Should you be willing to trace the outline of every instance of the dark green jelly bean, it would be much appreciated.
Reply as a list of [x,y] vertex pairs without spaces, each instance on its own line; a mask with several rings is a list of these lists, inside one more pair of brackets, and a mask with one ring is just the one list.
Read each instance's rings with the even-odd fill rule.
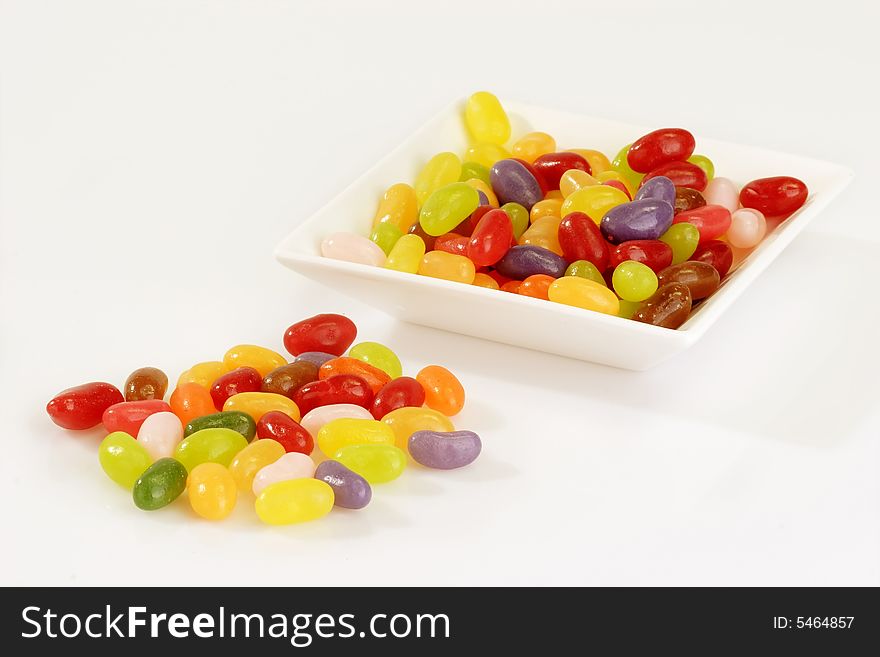
[[224,411],[194,419],[186,425],[184,433],[185,438],[198,431],[211,428],[226,428],[234,430],[241,434],[248,442],[252,441],[256,434],[256,422],[251,416],[241,411]]
[[168,505],[181,495],[185,489],[188,475],[186,468],[176,459],[167,457],[158,460],[148,468],[136,481],[133,488],[133,499],[136,506],[141,509],[149,511],[159,509]]

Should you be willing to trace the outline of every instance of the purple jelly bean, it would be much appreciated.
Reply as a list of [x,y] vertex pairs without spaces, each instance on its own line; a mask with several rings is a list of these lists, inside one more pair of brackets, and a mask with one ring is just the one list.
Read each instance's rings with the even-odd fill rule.
[[539,183],[529,170],[520,162],[513,159],[504,159],[495,163],[490,172],[491,185],[501,204],[515,202],[530,210],[532,206],[543,198],[543,193]]
[[509,249],[507,253],[495,266],[496,270],[504,276],[512,279],[521,280],[534,274],[544,274],[557,278],[564,276],[568,263],[560,256],[542,247],[531,245],[518,245]]
[[633,200],[652,199],[665,201],[674,207],[676,193],[674,183],[668,178],[664,176],[657,176],[644,182],[638,191]]
[[316,468],[314,477],[327,483],[332,487],[335,495],[335,505],[345,508],[354,509],[361,509],[369,504],[372,494],[370,485],[364,478],[337,461],[327,459]]
[[306,352],[302,353],[295,358],[293,362],[300,361],[306,361],[314,363],[315,365],[319,367],[329,360],[337,358],[335,355],[323,352],[312,351],[314,352]]
[[424,430],[415,432],[411,435],[408,441],[408,450],[413,459],[420,464],[430,468],[447,470],[465,466],[475,461],[481,451],[481,440],[476,433],[469,431],[439,432]]
[[479,205],[484,206],[490,205],[489,204],[489,200],[485,193],[480,190],[476,190],[478,191],[479,201]]
[[605,214],[600,224],[601,231],[607,240],[615,244],[633,240],[651,240],[658,239],[672,224],[674,212],[673,206],[663,200],[649,199],[641,199],[614,207]]

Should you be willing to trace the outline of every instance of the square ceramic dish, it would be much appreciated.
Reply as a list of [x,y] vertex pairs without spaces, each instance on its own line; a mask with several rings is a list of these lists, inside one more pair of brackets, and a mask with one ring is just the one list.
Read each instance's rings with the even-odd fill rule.
[[[321,257],[320,242],[335,231],[349,231],[368,236],[376,207],[385,189],[395,182],[413,182],[421,166],[439,151],[464,152],[468,143],[463,121],[463,100],[445,109],[311,217],[302,222],[277,247],[275,254],[280,263],[313,280],[355,297],[401,320],[480,338],[632,370],[645,370],[686,349],[702,336],[781,251],[849,182],[854,174],[845,167],[821,161],[697,137],[698,151],[711,157],[718,172],[741,185],[753,179],[775,175],[791,175],[806,181],[811,194],[803,207],[767,236],[707,301],[701,304],[677,331],[546,301],[437,279]],[[515,137],[534,129],[550,130],[561,147],[595,148],[611,156],[624,144],[654,129],[505,101]]]

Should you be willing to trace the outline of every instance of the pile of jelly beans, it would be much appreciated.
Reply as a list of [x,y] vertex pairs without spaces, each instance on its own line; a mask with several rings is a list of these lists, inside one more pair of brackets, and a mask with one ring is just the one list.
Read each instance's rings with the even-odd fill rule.
[[56,424],[69,430],[87,430],[102,424],[107,433],[98,450],[99,462],[108,477],[131,492],[136,507],[151,511],[170,505],[186,491],[192,510],[204,519],[219,520],[228,517],[240,496],[255,495],[255,513],[267,524],[289,524],[324,517],[334,506],[361,510],[372,500],[372,486],[399,478],[410,459],[427,468],[452,469],[470,465],[481,452],[481,439],[472,431],[456,431],[451,418],[464,407],[465,393],[460,381],[446,368],[436,365],[425,366],[414,378],[403,376],[401,361],[390,348],[375,342],[354,343],[358,331],[352,320],[337,314],[322,314],[291,325],[284,334],[284,346],[295,358],[291,361],[268,348],[244,344],[231,347],[220,361],[200,362],[181,374],[167,402],[168,377],[160,370],[151,366],[132,371],[121,391],[110,383],[92,382],[62,391],[47,404],[47,413]]
[[511,134],[509,118],[495,95],[480,91],[468,98],[463,117],[472,142],[462,157],[452,152],[437,153],[424,165],[413,184],[398,182],[387,189],[378,206],[369,237],[343,231],[328,236],[321,244],[323,256],[543,299],[673,329],[685,322],[694,307],[718,289],[722,281],[767,234],[769,226],[775,226],[805,204],[808,194],[806,184],[790,175],[756,179],[739,189],[730,179],[715,176],[711,159],[695,153],[695,139],[689,131],[676,128],[656,130],[623,147],[612,160],[597,150],[576,148],[560,150],[550,133],[529,132],[507,147]]

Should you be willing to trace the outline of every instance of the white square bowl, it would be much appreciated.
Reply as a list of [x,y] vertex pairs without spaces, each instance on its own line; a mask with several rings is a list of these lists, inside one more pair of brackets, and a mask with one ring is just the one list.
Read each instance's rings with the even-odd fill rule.
[[[385,189],[395,182],[412,182],[425,162],[439,151],[464,152],[468,143],[463,121],[463,100],[441,112],[311,217],[304,221],[278,245],[275,254],[280,262],[304,276],[355,297],[401,320],[513,345],[632,370],[646,370],[692,345],[793,239],[853,178],[852,171],[841,165],[698,137],[698,151],[711,157],[718,173],[739,183],[774,175],[792,175],[805,181],[811,193],[805,205],[767,236],[709,299],[700,305],[681,328],[672,330],[547,301],[443,280],[321,257],[320,242],[334,231],[349,231],[368,236],[377,204]],[[537,128],[551,132],[561,147],[595,148],[611,156],[624,144],[654,129],[505,101],[515,137]]]

